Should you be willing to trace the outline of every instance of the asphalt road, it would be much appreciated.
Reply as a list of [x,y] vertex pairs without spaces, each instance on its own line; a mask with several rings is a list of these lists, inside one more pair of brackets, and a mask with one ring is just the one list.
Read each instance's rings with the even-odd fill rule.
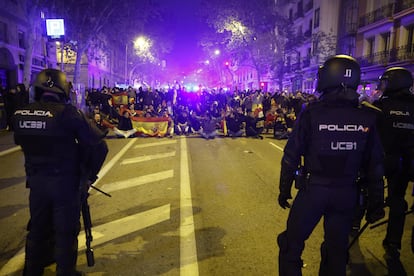
[[[85,238],[82,231],[79,236],[80,251],[78,261],[78,268],[90,275],[277,275],[277,262],[278,248],[275,241],[277,234],[284,230],[288,213],[277,205],[277,189],[282,151],[286,141],[273,140],[270,135],[263,140],[244,138],[218,138],[208,141],[198,137],[107,139],[110,151],[96,186],[113,196],[109,198],[92,189],[89,200],[93,223],[95,267],[87,267],[84,251]],[[0,275],[21,275],[26,224],[28,217],[27,192],[23,168],[24,160],[20,150],[12,150],[0,157]],[[385,226],[371,230],[367,229],[350,251],[352,263],[349,267],[348,275],[388,275],[381,245],[384,236]],[[320,260],[319,247],[323,237],[321,222],[307,241],[303,257],[306,266],[303,270],[303,275],[317,275]],[[409,245],[411,228],[414,223],[414,216],[410,215],[407,219],[401,259],[408,275],[414,275],[414,258]],[[4,150],[6,142],[1,142],[6,138],[3,133],[0,137],[0,150]],[[45,275],[54,275],[54,265],[46,269]],[[407,200],[412,204],[412,197],[407,196]]]

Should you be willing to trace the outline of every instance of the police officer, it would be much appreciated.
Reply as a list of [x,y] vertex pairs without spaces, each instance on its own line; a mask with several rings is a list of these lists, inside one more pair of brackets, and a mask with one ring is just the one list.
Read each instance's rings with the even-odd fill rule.
[[380,78],[380,88],[382,95],[380,99],[373,103],[382,110],[382,115],[379,129],[385,153],[385,176],[387,181],[388,191],[386,202],[389,207],[389,221],[385,238],[383,244],[386,252],[385,259],[398,259],[400,254],[401,244],[405,220],[404,212],[408,209],[408,205],[404,198],[406,193],[408,182],[414,179],[414,98],[411,89],[413,82],[413,78],[411,72],[404,68],[400,67],[393,67],[386,70]]
[[[78,242],[77,238],[80,228],[80,221],[81,193],[85,190],[85,186],[80,185],[82,178],[86,177],[90,183],[94,181],[107,153],[107,147],[100,133],[95,131],[85,116],[73,106],[68,104],[69,90],[65,74],[55,69],[45,69],[38,74],[34,83],[34,101],[28,105],[15,111],[13,120],[15,128],[14,137],[15,143],[21,146],[25,157],[25,167],[27,179],[27,185],[30,190],[29,202],[30,216],[29,231],[27,236],[24,275],[42,275],[45,266],[50,264],[50,259],[46,261],[43,257],[52,251],[57,265],[57,275],[79,275],[76,269]],[[90,162],[86,171],[81,165],[85,163]],[[48,248],[54,244],[54,249]]]
[[360,67],[354,58],[344,55],[337,55],[328,59],[318,70],[317,90],[321,93],[320,100],[310,105],[301,113],[285,148],[281,163],[279,204],[283,209],[290,208],[291,187],[297,172],[296,186],[299,190],[288,216],[287,229],[278,236],[279,254],[279,275],[301,275],[302,262],[301,257],[305,242],[321,219],[324,218],[324,241],[321,246],[321,254],[320,275],[331,275],[340,276],[346,274],[348,235],[350,231],[358,192],[356,181],[360,171],[364,171],[367,176],[369,195],[366,219],[371,223],[380,219],[384,216],[383,204],[384,198],[382,155],[382,149],[376,127],[376,115],[372,110],[359,105],[356,90],[360,80]]

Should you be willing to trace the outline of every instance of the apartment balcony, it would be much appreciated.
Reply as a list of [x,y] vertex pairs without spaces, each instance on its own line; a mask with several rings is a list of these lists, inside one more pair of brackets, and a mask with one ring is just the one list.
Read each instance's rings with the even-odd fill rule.
[[363,56],[358,58],[361,67],[366,67],[378,65],[386,66],[391,63],[400,62],[414,62],[414,44],[408,44],[403,46],[402,46],[385,51],[377,52],[370,55]]
[[304,7],[304,12],[307,13],[309,11],[313,8],[313,0],[310,0]]
[[359,22],[359,26],[360,28],[374,23],[386,18],[388,18],[392,16],[394,12],[394,3],[390,3],[392,4],[385,5],[375,10],[360,17]]
[[397,0],[395,4],[395,6],[394,13],[398,13],[404,10],[414,7],[414,0]]
[[355,35],[357,32],[358,28],[357,23],[347,23],[345,26],[345,33],[348,35]]
[[303,10],[299,10],[295,13],[294,18],[294,20],[296,20],[300,18],[303,18],[304,16]]

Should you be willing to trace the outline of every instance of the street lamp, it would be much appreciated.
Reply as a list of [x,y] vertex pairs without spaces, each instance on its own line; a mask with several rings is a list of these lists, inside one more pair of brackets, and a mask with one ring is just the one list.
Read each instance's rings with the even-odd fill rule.
[[[125,84],[130,83],[132,76],[133,72],[137,67],[145,62],[151,62],[151,63],[155,61],[155,57],[152,55],[151,51],[152,41],[148,38],[145,36],[139,36],[133,40],[126,43],[125,48],[125,77],[124,75],[125,80]],[[129,56],[128,55],[129,51],[131,51],[129,46],[128,46],[131,41],[133,44],[132,51],[133,49],[133,54],[140,58],[141,62],[137,64],[135,64],[131,70],[128,70],[129,61],[128,60]],[[131,56],[132,58],[132,54],[131,52]]]

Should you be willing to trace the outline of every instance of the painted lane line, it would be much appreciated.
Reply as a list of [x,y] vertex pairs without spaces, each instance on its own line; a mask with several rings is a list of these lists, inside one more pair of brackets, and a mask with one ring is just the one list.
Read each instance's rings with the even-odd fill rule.
[[269,142],[269,144],[283,152],[285,150],[283,148],[271,142]]
[[12,275],[16,273],[19,270],[23,269],[24,265],[25,257],[25,249],[24,247],[18,251],[0,270],[0,274],[1,276]]
[[141,148],[157,146],[173,144],[176,144],[177,140],[165,140],[167,141],[162,141],[150,143],[147,143],[134,146],[134,149]]
[[113,182],[113,183],[104,184],[101,188],[103,191],[107,192],[111,192],[129,188],[138,186],[153,182],[155,182],[171,178],[175,175],[173,170],[167,170],[165,171],[159,172],[151,174],[143,175],[138,177],[132,178],[126,180]]
[[95,187],[97,184],[106,174],[118,161],[129,149],[134,143],[135,143],[136,139],[131,139],[131,141],[125,146],[102,168],[98,174],[98,178],[93,184]]
[[[110,241],[130,234],[137,231],[145,228],[162,222],[170,219],[170,212],[171,208],[170,203],[162,206],[155,208],[142,212],[116,220],[97,226],[92,227],[92,233],[93,237],[92,246],[94,247]],[[85,250],[85,236],[81,232],[78,239],[79,250]]]
[[[170,204],[168,204],[129,216],[97,226],[92,227],[92,233],[93,237],[92,246],[94,247],[129,234],[170,219]],[[0,273],[1,276],[12,275],[24,267],[25,252],[23,248],[1,268]],[[78,237],[78,242],[79,250],[85,250],[85,236],[82,230]]]
[[0,152],[0,157],[14,152],[22,149],[21,148],[20,146],[19,146],[15,146],[17,147],[13,147],[11,148]]
[[[12,275],[14,271],[15,272],[21,269],[23,269],[24,265],[24,259],[25,251],[23,247],[22,249],[17,252],[0,270],[0,276],[5,275]],[[94,185],[96,185],[103,177],[115,164],[130,147],[135,143],[136,139],[131,139],[131,141],[106,164],[101,170],[98,174],[98,178],[95,182]],[[17,147],[15,148],[19,148],[21,147]]]
[[121,165],[133,164],[136,163],[140,162],[153,160],[171,157],[175,156],[176,152],[174,151],[172,152],[155,154],[151,155],[139,156],[137,157],[124,159],[121,163]]
[[198,276],[199,274],[196,245],[194,224],[192,200],[189,173],[188,156],[186,139],[181,139],[181,145],[180,176],[180,276]]

